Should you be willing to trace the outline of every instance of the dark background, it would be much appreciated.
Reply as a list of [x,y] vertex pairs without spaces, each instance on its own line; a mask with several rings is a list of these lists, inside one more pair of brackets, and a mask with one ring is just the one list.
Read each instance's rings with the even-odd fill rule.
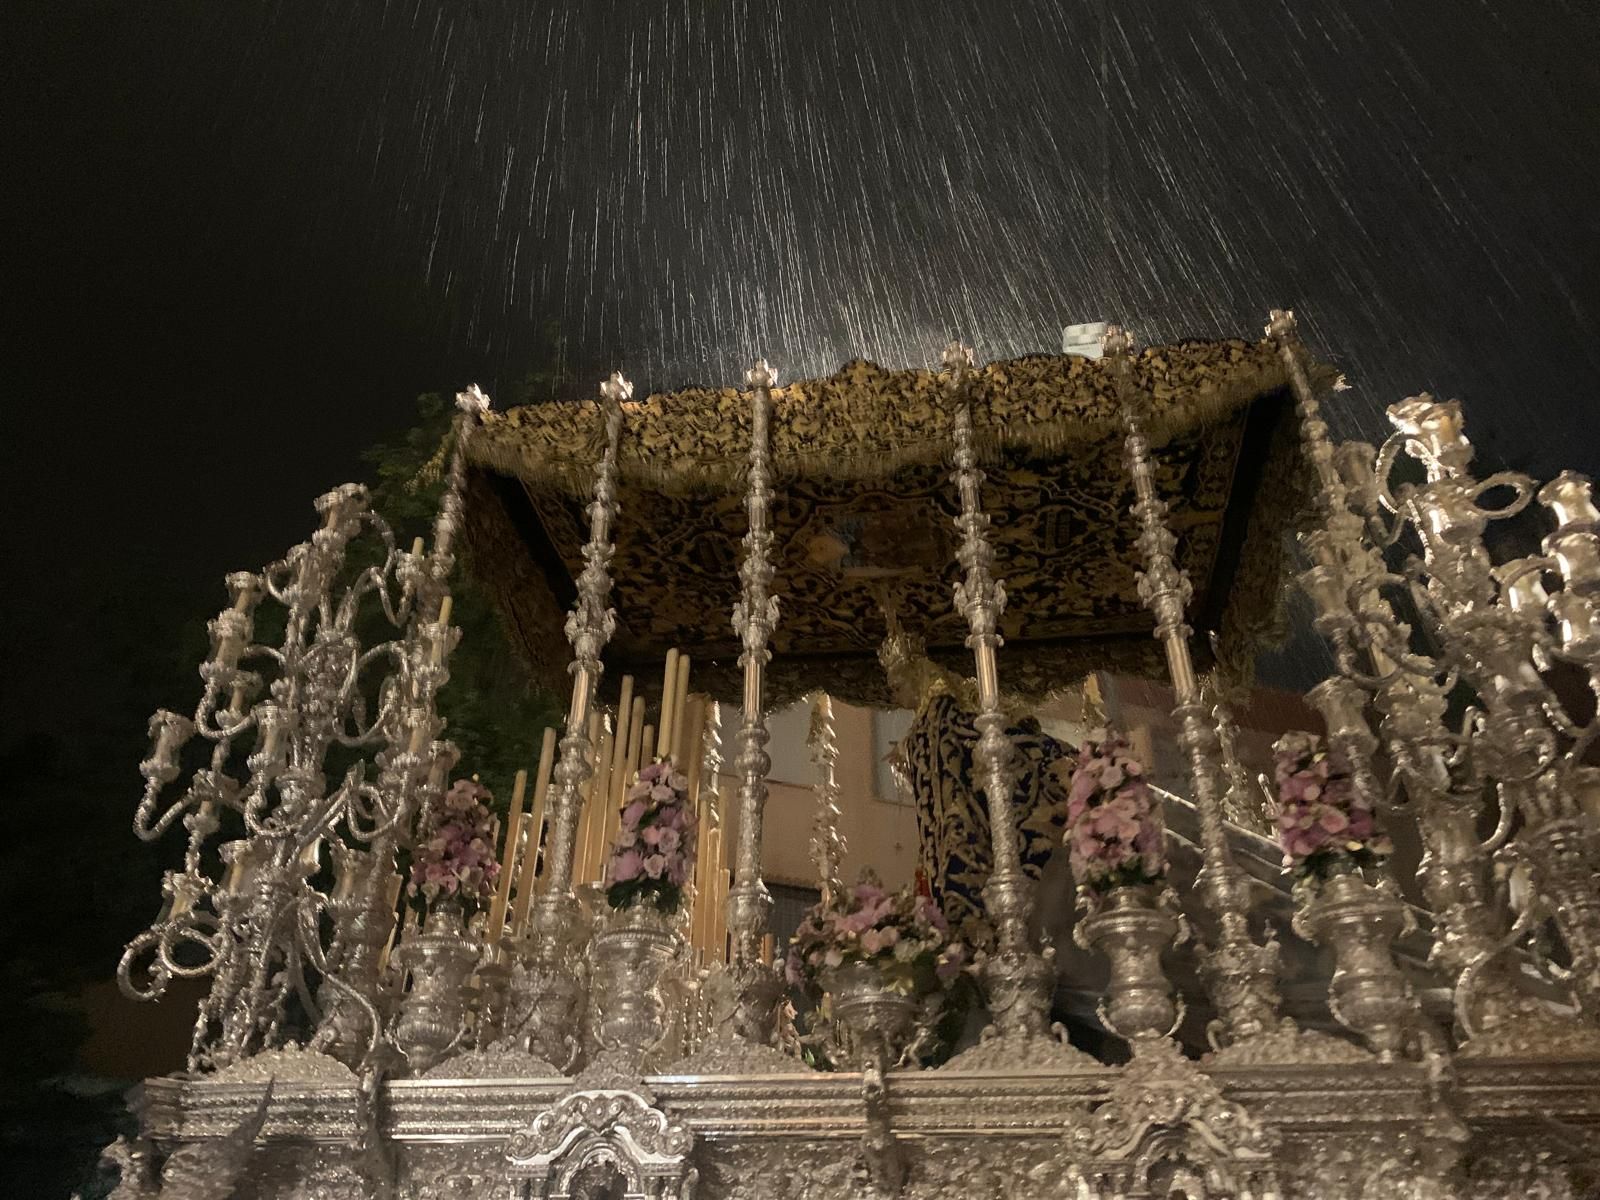
[[[12,0],[0,16],[4,59],[3,458],[6,495],[0,605],[0,735],[6,825],[7,953],[55,991],[110,972],[117,945],[153,913],[154,854],[127,835],[147,712],[193,703],[194,625],[218,606],[224,571],[262,564],[309,531],[313,495],[361,472],[360,449],[409,425],[416,394],[479,381],[495,393],[549,359],[548,328],[579,381],[621,364],[641,386],[730,380],[758,352],[790,376],[828,371],[857,353],[892,366],[925,363],[955,334],[989,357],[1057,348],[1062,323],[1120,318],[1149,343],[1187,335],[1256,335],[1269,306],[1295,306],[1315,347],[1350,372],[1336,432],[1381,437],[1383,406],[1423,387],[1463,399],[1484,460],[1540,474],[1600,467],[1595,379],[1600,363],[1600,22],[1587,0],[1174,0],[570,3]],[[35,1022],[30,1040],[62,1046],[34,1075],[61,1079],[75,1070],[71,1021],[58,1034]],[[38,913],[76,914],[46,931]]]

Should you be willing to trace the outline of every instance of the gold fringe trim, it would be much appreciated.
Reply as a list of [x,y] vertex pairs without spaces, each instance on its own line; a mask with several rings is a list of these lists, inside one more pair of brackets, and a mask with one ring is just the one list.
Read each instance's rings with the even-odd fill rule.
[[[774,388],[773,461],[777,473],[840,479],[883,477],[903,466],[942,462],[949,453],[950,415],[941,402],[940,375],[925,369],[891,371],[857,359],[833,375]],[[1073,356],[1035,355],[987,364],[976,373],[973,409],[976,449],[981,460],[991,464],[1007,449],[1022,448],[1052,455],[1120,429],[1113,380],[1100,361]],[[623,478],[674,494],[735,486],[745,470],[749,415],[747,394],[737,389],[690,388],[652,395],[628,406],[618,464]],[[1261,395],[1286,386],[1282,365],[1270,344],[1233,340],[1148,348],[1135,357],[1135,382],[1152,400],[1146,427],[1156,442],[1226,419]],[[468,453],[473,464],[582,497],[591,490],[602,418],[596,401],[529,405],[499,414],[472,439]],[[1331,369],[1315,366],[1314,381],[1334,378]]]

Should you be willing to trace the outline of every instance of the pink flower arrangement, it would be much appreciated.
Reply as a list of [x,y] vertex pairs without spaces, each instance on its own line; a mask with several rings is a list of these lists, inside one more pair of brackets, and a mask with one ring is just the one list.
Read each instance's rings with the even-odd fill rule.
[[689,806],[688,781],[670,758],[653,762],[639,771],[625,795],[620,825],[606,869],[607,901],[613,908],[621,909],[645,902],[653,903],[661,912],[669,915],[677,911],[694,863],[696,820]]
[[867,874],[856,886],[808,911],[790,944],[786,959],[786,977],[792,985],[820,992],[825,973],[849,963],[864,962],[879,966],[892,986],[907,993],[929,993],[954,979],[969,962],[965,946],[951,937],[948,921],[931,898],[908,887],[892,893],[885,891],[877,879]]
[[1344,863],[1371,867],[1392,852],[1392,843],[1380,829],[1374,811],[1355,790],[1348,765],[1341,755],[1327,749],[1318,735],[1295,730],[1282,736],[1274,745],[1275,776],[1279,803],[1278,826],[1284,869],[1304,877],[1325,877]]
[[1070,851],[1071,868],[1082,892],[1092,900],[1119,886],[1161,883],[1165,875],[1164,828],[1141,763],[1133,757],[1127,740],[1115,732],[1096,730],[1078,752],[1076,760],[1063,760],[1058,770],[1069,776],[1067,824],[1064,839]]
[[457,779],[432,812],[427,827],[419,831],[417,843],[410,854],[407,894],[415,907],[426,907],[442,899],[454,899],[469,915],[493,898],[500,869],[496,854],[496,820],[487,805],[493,798],[491,791],[475,780]]

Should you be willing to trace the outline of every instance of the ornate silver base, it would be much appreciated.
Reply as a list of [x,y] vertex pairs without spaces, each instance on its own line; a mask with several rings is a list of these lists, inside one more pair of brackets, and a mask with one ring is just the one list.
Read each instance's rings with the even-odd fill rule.
[[[1223,1068],[1190,1062],[1160,1039],[1143,1042],[1128,1067],[1077,1071],[891,1072],[883,1119],[902,1152],[900,1194],[921,1200],[1169,1195],[1195,1180],[1184,1195],[1330,1200],[1438,1195],[1442,1176],[1453,1175],[1474,1200],[1586,1197],[1597,1180],[1586,1127],[1600,1123],[1600,1059],[1458,1061],[1453,1099],[1472,1135],[1451,1163],[1430,1152],[1436,1115],[1427,1069],[1409,1062]],[[230,1133],[250,1127],[271,1077],[275,1080],[253,1153],[238,1157],[235,1194],[257,1200],[317,1195],[328,1200],[365,1200],[380,1193],[377,1158],[390,1162],[395,1200],[437,1200],[464,1195],[560,1196],[572,1180],[625,1180],[624,1195],[679,1196],[696,1176],[700,1200],[854,1200],[875,1190],[857,1146],[869,1127],[860,1075],[805,1072],[620,1078],[430,1078],[390,1081],[370,1103],[352,1073],[328,1058],[303,1054],[250,1062],[261,1070],[208,1080],[157,1079],[147,1083],[141,1145],[118,1152],[151,1166],[221,1150]],[[368,1143],[382,1150],[376,1157],[355,1152]]]

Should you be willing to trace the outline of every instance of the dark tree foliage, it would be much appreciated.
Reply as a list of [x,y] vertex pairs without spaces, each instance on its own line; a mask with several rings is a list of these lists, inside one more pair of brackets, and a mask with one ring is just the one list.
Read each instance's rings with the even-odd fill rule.
[[[99,1150],[119,1132],[131,1132],[122,1095],[132,1081],[97,1078],[81,1064],[78,1051],[89,1031],[80,1000],[85,986],[108,979],[124,944],[160,907],[160,871],[182,859],[175,840],[147,848],[134,840],[130,820],[143,783],[136,766],[149,748],[145,725],[157,696],[172,705],[192,700],[200,683],[194,671],[207,646],[201,610],[205,592],[152,572],[149,578],[124,579],[125,590],[105,598],[94,618],[108,653],[71,731],[23,736],[0,754],[7,836],[0,844],[6,921],[0,924],[0,1027],[10,1031],[0,1083],[0,1153],[9,1165],[10,1195],[57,1196],[81,1186],[93,1196],[93,1165]],[[129,620],[123,606],[133,594],[150,604],[150,612],[191,616]],[[162,636],[148,636],[153,623]]]
[[[439,710],[447,723],[444,735],[462,751],[457,774],[476,775],[495,795],[494,807],[504,813],[516,770],[534,767],[544,726],[559,724],[564,712],[564,700],[536,687],[508,641],[500,617],[473,574],[468,547],[458,539],[456,568],[451,585],[453,621],[462,631],[462,638],[450,661],[450,682],[440,695]],[[430,394],[419,397],[417,421],[400,439],[375,445],[364,456],[372,471],[374,508],[393,524],[399,546],[408,547],[415,536],[430,537],[444,483],[442,473],[425,470],[438,461],[455,413],[453,396]],[[530,372],[513,390],[511,404],[543,401],[567,383],[560,367]]]

